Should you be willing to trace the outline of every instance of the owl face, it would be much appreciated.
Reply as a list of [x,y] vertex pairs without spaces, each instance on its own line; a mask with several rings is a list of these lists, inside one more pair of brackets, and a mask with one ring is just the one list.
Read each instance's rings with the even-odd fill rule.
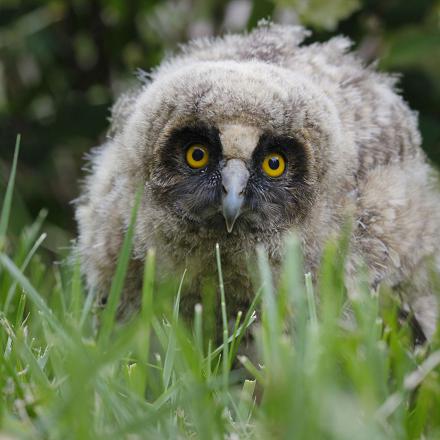
[[[327,168],[322,166],[327,150],[323,145],[335,143],[335,133],[330,129],[335,116],[326,99],[304,78],[294,78],[291,73],[287,76],[285,70],[259,62],[240,63],[204,62],[171,73],[161,72],[139,99],[135,114],[127,128],[132,139],[134,131],[138,153],[137,162],[145,164],[145,172],[152,198],[158,208],[196,230],[205,228],[223,236],[264,231],[281,231],[304,221],[316,196],[319,178],[326,173]],[[332,166],[333,158],[328,160],[327,167]]]
[[290,224],[305,213],[312,194],[307,181],[308,166],[305,148],[293,137],[266,132],[255,127],[238,124],[223,124],[215,125],[202,121],[194,121],[192,124],[173,130],[160,151],[159,161],[152,174],[152,194],[160,206],[167,206],[172,214],[183,219],[197,227],[201,226],[230,233],[235,229],[256,231],[274,224]]

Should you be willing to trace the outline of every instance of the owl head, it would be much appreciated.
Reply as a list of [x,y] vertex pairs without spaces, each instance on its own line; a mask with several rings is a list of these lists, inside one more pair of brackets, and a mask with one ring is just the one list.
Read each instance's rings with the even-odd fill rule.
[[[143,236],[151,232],[151,225],[172,237],[174,231],[200,234],[204,230],[214,241],[236,240],[254,235],[273,234],[304,225],[324,186],[327,194],[339,185],[338,179],[347,162],[347,136],[343,136],[342,123],[330,93],[321,83],[306,72],[295,72],[276,59],[267,59],[268,54],[275,57],[286,38],[286,48],[292,45],[291,35],[277,37],[277,48],[271,48],[266,36],[273,34],[261,28],[241,39],[240,53],[225,54],[219,39],[218,47],[206,42],[212,53],[207,54],[201,43],[163,64],[154,72],[150,81],[131,98],[117,137],[124,175],[144,183],[149,197],[141,218],[146,218]],[[244,53],[245,41],[252,42],[248,54]],[[263,43],[255,45],[260,35]]]

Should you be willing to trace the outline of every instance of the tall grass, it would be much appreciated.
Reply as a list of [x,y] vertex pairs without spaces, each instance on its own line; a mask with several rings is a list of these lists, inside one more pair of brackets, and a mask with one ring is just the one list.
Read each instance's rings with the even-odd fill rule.
[[[360,281],[358,294],[354,300],[348,300],[343,283],[343,253],[337,244],[329,244],[324,255],[319,283],[320,301],[316,301],[310,275],[304,276],[298,242],[293,237],[287,241],[283,274],[276,292],[264,248],[257,249],[259,284],[256,288],[256,299],[249,310],[237,317],[228,316],[228,291],[224,289],[221,266],[221,245],[212,250],[217,259],[223,329],[221,345],[217,346],[204,333],[205,310],[197,304],[191,327],[179,318],[180,288],[170,296],[167,287],[155,282],[155,255],[153,249],[146,255],[141,311],[128,322],[117,323],[115,314],[131,252],[132,230],[136,215],[135,207],[114,277],[107,306],[103,311],[95,309],[93,292],[84,292],[77,262],[53,266],[43,262],[38,248],[46,236],[41,233],[44,213],[14,241],[9,238],[7,232],[17,160],[15,159],[0,218],[0,391],[0,433],[15,438],[50,439],[166,438],[231,439],[440,439],[440,346],[438,336],[431,345],[414,349],[407,325],[398,323],[397,308],[388,291],[375,295]],[[259,363],[237,354],[245,334],[253,331],[259,355]],[[356,320],[349,325],[342,317],[347,307],[352,308]]]

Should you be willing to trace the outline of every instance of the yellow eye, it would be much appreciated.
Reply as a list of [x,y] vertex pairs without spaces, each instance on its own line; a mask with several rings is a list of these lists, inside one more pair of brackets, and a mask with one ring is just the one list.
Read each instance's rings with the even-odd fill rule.
[[286,164],[285,160],[281,154],[273,153],[266,156],[263,161],[262,166],[263,171],[270,177],[278,177],[282,175],[285,170]]
[[186,153],[186,160],[188,164],[191,168],[198,169],[205,167],[208,163],[209,157],[208,149],[204,145],[200,144],[192,144],[188,149]]

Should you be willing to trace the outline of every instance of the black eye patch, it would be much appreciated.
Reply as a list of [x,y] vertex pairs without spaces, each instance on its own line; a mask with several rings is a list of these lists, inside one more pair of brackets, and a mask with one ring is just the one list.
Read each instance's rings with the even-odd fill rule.
[[193,144],[200,144],[208,148],[210,160],[207,168],[213,170],[221,158],[222,152],[219,131],[216,127],[211,126],[201,123],[196,124],[187,126],[174,130],[169,137],[164,147],[161,152],[161,162],[166,165],[167,169],[171,171],[176,171],[186,173],[194,173],[195,171],[188,168],[185,158],[185,153],[188,147]]
[[[251,211],[260,216],[260,221],[271,221],[275,218],[287,220],[296,218],[306,212],[310,200],[313,195],[307,179],[309,165],[307,159],[305,147],[296,138],[274,135],[269,133],[261,136],[252,156],[252,170],[246,191],[246,200]],[[265,173],[262,166],[264,158],[272,154],[279,154],[286,160],[286,171],[277,178],[272,178]]]
[[[267,179],[262,170],[261,165],[265,157],[272,153],[280,154],[287,160],[287,168],[285,173],[280,180],[285,186],[290,179],[293,184],[301,180],[305,179],[308,171],[307,159],[304,147],[299,141],[292,137],[274,135],[270,133],[265,133],[260,138],[257,146],[253,153],[252,160],[254,174],[264,179]],[[275,163],[269,164],[275,166]]]
[[[222,155],[221,143],[218,129],[201,123],[198,123],[174,130],[162,146],[158,160],[152,174],[151,185],[154,199],[162,205],[167,207],[177,215],[195,219],[201,216],[213,207],[217,208],[221,194],[221,175],[219,169],[219,165]],[[186,156],[190,146],[199,144],[209,151],[209,162],[205,167],[198,169],[189,166]],[[197,161],[199,152],[194,149],[192,160]]]

